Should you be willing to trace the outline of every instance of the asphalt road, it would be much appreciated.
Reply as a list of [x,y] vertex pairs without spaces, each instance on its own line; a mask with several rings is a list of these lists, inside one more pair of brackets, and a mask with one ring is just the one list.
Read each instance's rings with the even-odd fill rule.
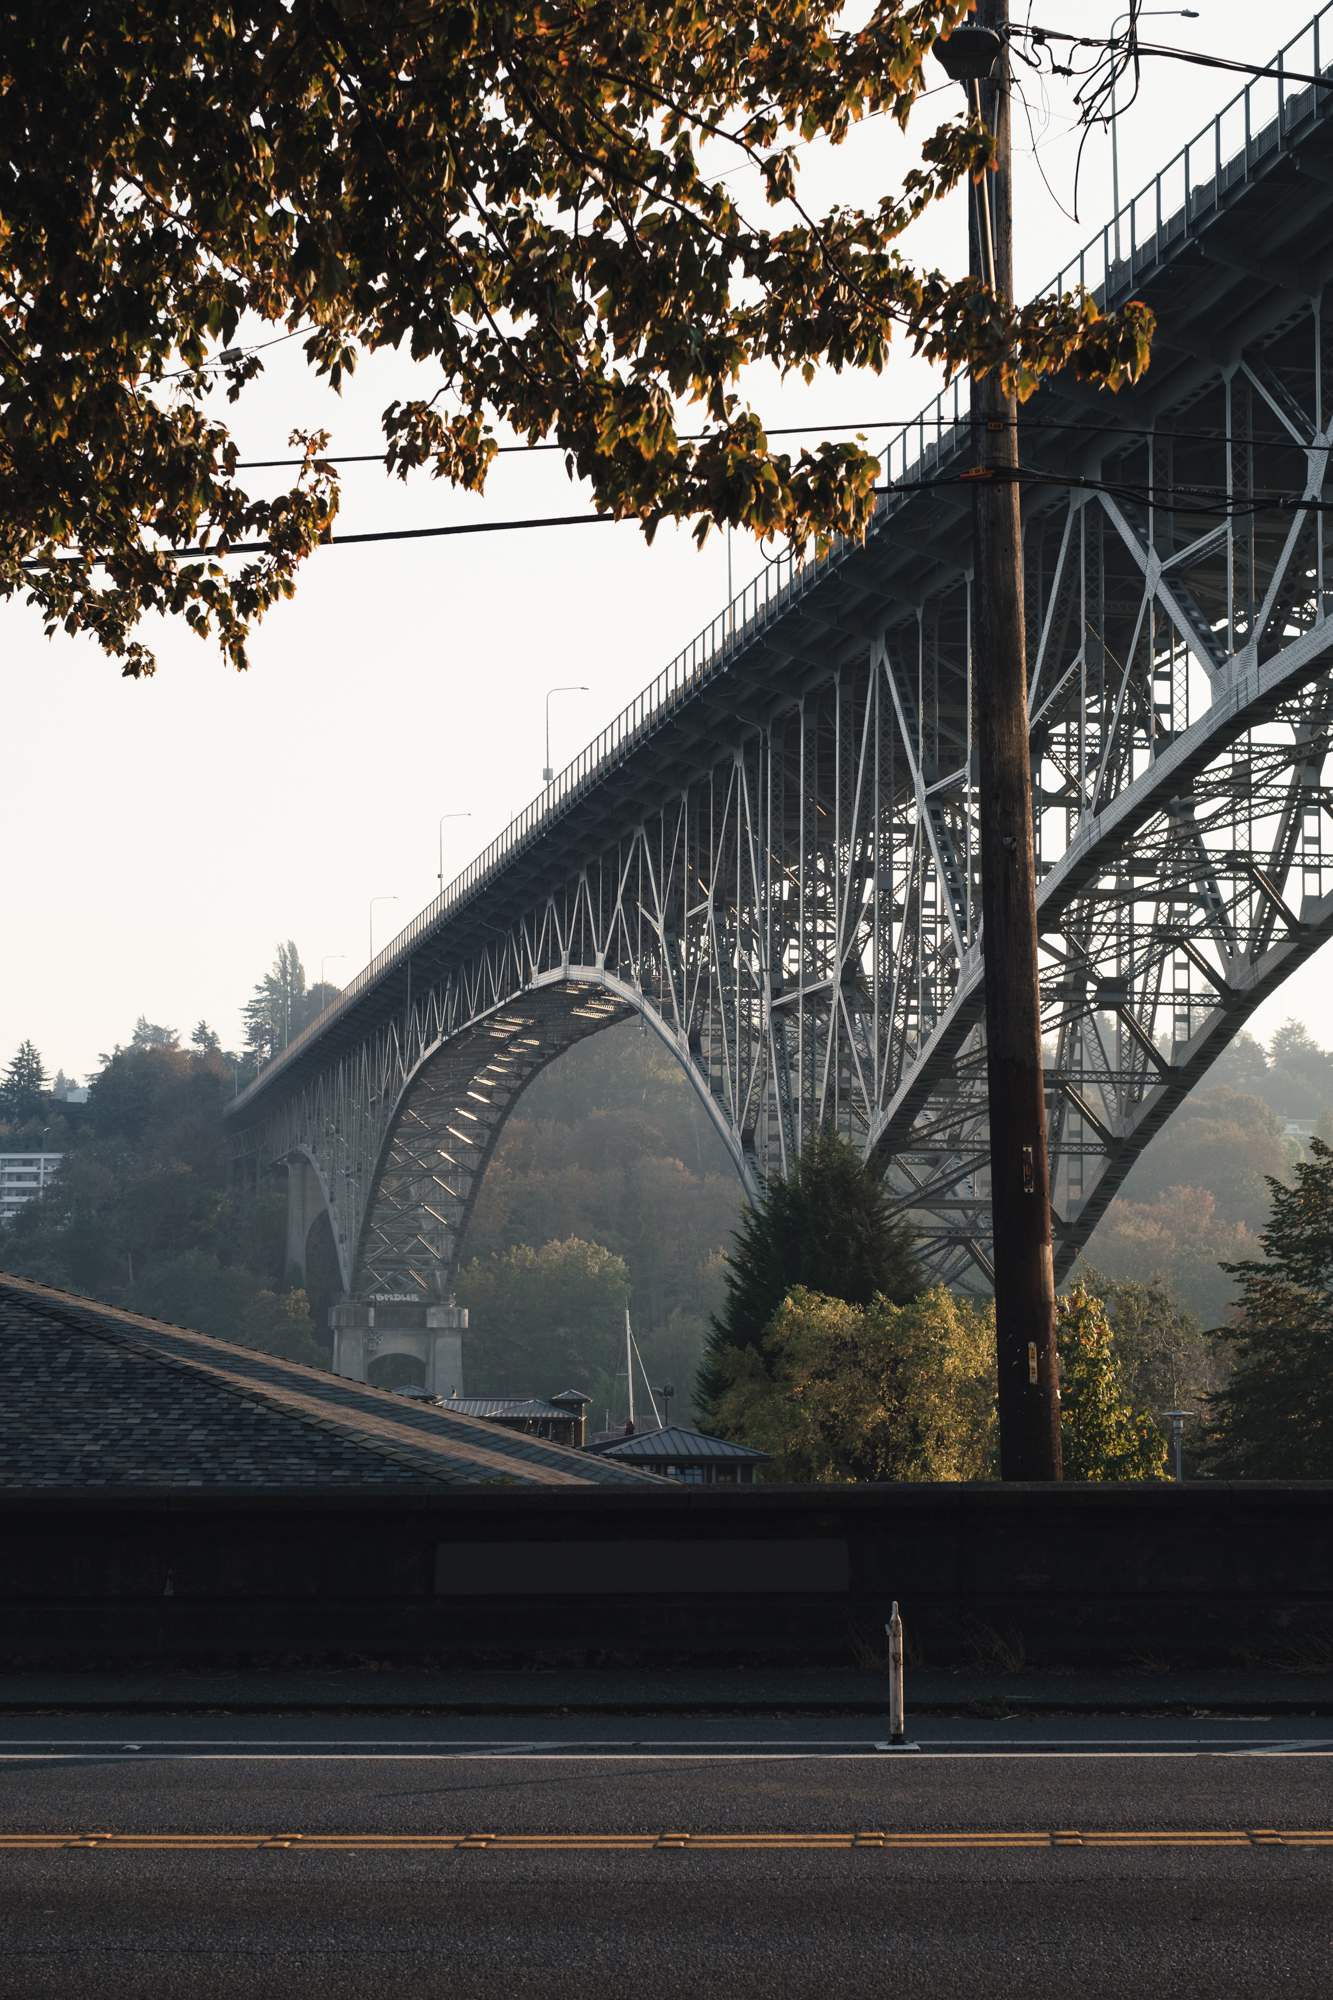
[[222,2000],[416,2000],[416,1996],[685,1996],[1002,1996],[1328,1996],[1333,1989],[1333,1727],[1256,1719],[930,1721],[913,1752],[877,1752],[863,1721],[607,1720],[443,1722],[432,1718],[81,1717],[0,1719],[0,1995],[17,2000]]

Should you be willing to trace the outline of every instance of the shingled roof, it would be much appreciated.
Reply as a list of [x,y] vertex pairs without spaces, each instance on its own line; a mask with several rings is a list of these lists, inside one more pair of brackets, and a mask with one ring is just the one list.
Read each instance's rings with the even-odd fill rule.
[[0,1489],[200,1487],[214,1490],[433,1489],[490,1483],[589,1487],[645,1483],[645,1475],[594,1456],[194,1332],[0,1273]]

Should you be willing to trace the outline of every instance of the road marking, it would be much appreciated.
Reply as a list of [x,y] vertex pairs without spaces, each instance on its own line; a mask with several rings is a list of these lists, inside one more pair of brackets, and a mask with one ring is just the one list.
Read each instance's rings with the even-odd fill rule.
[[[687,1762],[699,1765],[767,1761],[882,1761],[887,1749],[882,1740],[818,1743],[645,1741],[577,1742],[558,1747],[541,1743],[371,1743],[360,1745],[313,1742],[216,1743],[167,1740],[130,1746],[98,1740],[61,1739],[0,1746],[0,1765],[68,1762],[142,1765],[152,1761],[239,1762],[391,1762],[396,1761]],[[1179,1741],[1125,1740],[1102,1744],[1074,1739],[1014,1743],[919,1739],[910,1748],[935,1761],[1000,1761],[1157,1760],[1223,1757],[1300,1759],[1333,1757],[1333,1740],[1183,1739]]]
[[1333,1829],[1250,1829],[1009,1830],[740,1833],[672,1831],[633,1833],[462,1833],[408,1834],[285,1832],[255,1833],[153,1834],[103,1831],[0,1833],[0,1852],[281,1852],[288,1853],[405,1852],[572,1853],[595,1852],[652,1853],[662,1851],[717,1852],[967,1851],[1018,1850],[1054,1852],[1068,1848],[1109,1851],[1136,1848],[1256,1849],[1273,1848],[1333,1848]]
[[[153,1762],[187,1762],[191,1764],[425,1764],[432,1761],[466,1764],[729,1764],[839,1764],[884,1759],[891,1746],[879,1741],[856,1744],[617,1744],[584,1744],[556,1750],[540,1744],[375,1744],[364,1750],[325,1748],[316,1744],[257,1744],[216,1750],[195,1744],[141,1744],[135,1750],[95,1743],[61,1742],[0,1749],[0,1764],[149,1764]],[[1333,1742],[1242,1742],[1205,1742],[1160,1746],[1025,1744],[955,1748],[927,1741],[893,1745],[893,1750],[914,1750],[932,1762],[1108,1762],[1154,1762],[1198,1758],[1326,1758],[1333,1755]]]

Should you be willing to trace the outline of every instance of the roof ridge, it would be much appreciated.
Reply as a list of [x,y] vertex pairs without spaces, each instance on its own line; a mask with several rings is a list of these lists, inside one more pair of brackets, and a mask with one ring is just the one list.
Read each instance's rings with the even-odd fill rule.
[[[243,1365],[256,1363],[294,1373],[320,1388],[335,1380],[347,1396],[365,1397],[370,1404],[395,1393],[353,1378],[334,1375],[333,1371],[250,1347],[99,1300],[94,1300],[12,1273],[0,1271],[0,1286],[10,1284],[36,1297],[50,1299],[63,1308],[108,1315],[133,1330],[141,1329],[152,1335],[162,1334],[233,1356]],[[478,1444],[485,1448],[486,1440],[493,1438],[493,1425],[460,1412],[451,1412],[454,1423],[464,1423],[476,1432]],[[429,1414],[428,1406],[415,1407],[410,1399],[396,1398],[392,1406],[396,1419],[401,1422],[407,1410],[424,1417]],[[573,1448],[534,1438],[533,1445],[541,1445],[556,1455],[566,1454]],[[418,1424],[424,1435],[444,1435]]]
[[[516,1460],[505,1453],[493,1423],[455,1411],[427,1409],[363,1382],[95,1300],[7,1272],[0,1272],[0,1299],[7,1289],[40,1315],[140,1357],[205,1380],[237,1401],[338,1439],[374,1461],[387,1458],[440,1487],[464,1484],[468,1464],[477,1468],[477,1476],[522,1481],[525,1474],[541,1474],[541,1484],[598,1484],[586,1454],[543,1438],[523,1436],[524,1458]],[[658,1483],[653,1475],[622,1467],[636,1478]],[[450,1459],[460,1466],[460,1476],[450,1477]]]
[[[77,1319],[76,1330],[171,1369],[205,1377],[220,1392],[268,1414],[279,1412],[303,1427],[326,1431],[371,1458],[387,1455],[420,1471],[420,1465],[388,1441],[379,1447],[347,1425],[341,1425],[333,1418],[294,1404],[280,1403],[263,1385],[229,1377],[221,1368],[134,1338],[133,1333],[96,1325],[96,1315],[102,1311],[118,1313],[120,1309],[80,1300],[76,1294],[57,1294],[61,1309]],[[57,1300],[42,1296],[55,1288],[31,1286],[38,1296],[29,1296],[29,1304],[43,1316],[53,1316]],[[12,1284],[12,1275],[0,1272],[0,1295]],[[427,1467],[424,1476],[433,1477],[443,1485],[451,1483],[439,1472]],[[187,1333],[167,1322],[157,1322],[165,1332]],[[17,1288],[27,1291],[32,1281],[20,1280]]]

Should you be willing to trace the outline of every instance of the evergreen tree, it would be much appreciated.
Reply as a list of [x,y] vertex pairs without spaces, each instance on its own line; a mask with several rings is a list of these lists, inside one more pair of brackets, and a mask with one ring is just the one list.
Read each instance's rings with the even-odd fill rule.
[[1211,1398],[1205,1461],[1210,1472],[1233,1477],[1328,1479],[1333,1476],[1333,1148],[1318,1138],[1311,1140],[1310,1158],[1296,1163],[1291,1186],[1270,1178],[1271,1216],[1260,1238],[1265,1257],[1224,1266],[1241,1286],[1237,1323],[1217,1330],[1215,1336],[1235,1356],[1228,1385]]
[[151,1022],[141,1013],[136,1022],[130,1046],[137,1049],[161,1048],[175,1050],[179,1045],[179,1033],[177,1029]]
[[1116,1353],[1113,1327],[1102,1302],[1079,1283],[1057,1301],[1057,1340],[1060,1365],[1063,1472],[1066,1480],[1085,1481],[1161,1479],[1168,1476],[1166,1437],[1149,1412],[1133,1407]]
[[37,1116],[42,1108],[41,1101],[47,1080],[40,1052],[30,1039],[25,1039],[19,1046],[0,1084],[0,1114],[9,1122],[20,1124]]
[[221,1044],[217,1034],[205,1020],[201,1019],[196,1025],[191,1035],[191,1046],[201,1054],[210,1054],[220,1051]]
[[278,945],[271,969],[255,987],[243,1010],[246,1052],[257,1061],[267,1060],[284,1048],[305,1024],[310,1012],[304,967],[296,944],[289,940]]
[[865,1308],[878,1296],[903,1305],[921,1289],[922,1277],[906,1227],[891,1215],[888,1193],[876,1172],[843,1137],[826,1131],[810,1138],[789,1176],[771,1181],[757,1204],[744,1210],[729,1253],[724,1306],[715,1319],[695,1388],[695,1405],[706,1423],[731,1373],[731,1349],[759,1351],[767,1328],[787,1295],[795,1286]]

